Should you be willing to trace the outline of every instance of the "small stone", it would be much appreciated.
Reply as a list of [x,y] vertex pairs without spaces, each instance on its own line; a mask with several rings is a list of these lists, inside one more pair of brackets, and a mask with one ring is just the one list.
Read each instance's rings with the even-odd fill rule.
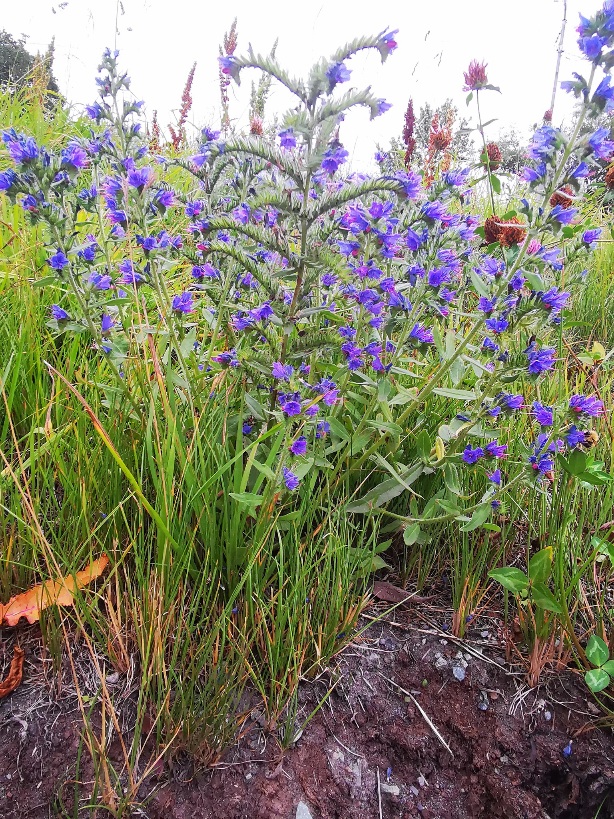
[[304,802],[300,801],[297,806],[296,819],[313,819],[311,812],[308,806]]
[[106,680],[107,684],[112,685],[116,684],[118,682],[119,678],[119,674],[118,672],[114,672],[106,676]]
[[387,784],[389,783],[381,782],[380,787],[382,792],[389,794],[393,796],[400,796],[400,790],[399,786],[395,785]]
[[509,757],[506,755],[502,755],[500,758],[501,765],[502,764],[508,764],[510,761]]
[[436,669],[440,671],[444,670],[448,666],[448,662],[442,654],[438,654],[435,658],[434,664]]
[[465,668],[461,666],[455,666],[452,671],[453,675],[456,680],[460,682],[464,681],[466,674]]
[[418,784],[421,788],[426,786],[427,785],[427,781],[423,775],[419,775],[418,780]]
[[413,785],[410,786],[410,791],[412,794],[412,795],[417,797],[419,794],[419,790]]
[[441,645],[445,645],[444,646],[448,644],[448,641],[446,639],[442,639],[439,641]]
[[487,711],[489,706],[488,705],[484,700],[481,700],[478,704],[478,709],[482,711]]
[[547,722],[551,721],[552,717],[552,713],[548,710],[547,709],[544,713],[544,718]]
[[486,630],[480,632],[480,637],[483,637],[481,638],[486,639],[490,637],[490,632]]
[[248,772],[245,776],[246,781],[250,781],[253,777],[253,774],[249,773]]

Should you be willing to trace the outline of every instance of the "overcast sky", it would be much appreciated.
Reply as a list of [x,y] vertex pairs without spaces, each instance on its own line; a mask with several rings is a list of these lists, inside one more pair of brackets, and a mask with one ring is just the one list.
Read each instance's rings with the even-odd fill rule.
[[[2,0],[1,26],[15,36],[26,35],[29,51],[43,50],[55,36],[56,57],[54,71],[62,92],[71,103],[84,104],[97,98],[94,79],[99,58],[104,46],[117,47],[136,96],[145,100],[148,116],[157,108],[160,124],[172,123],[191,64],[197,61],[191,118],[194,125],[219,125],[220,111],[217,60],[218,46],[234,17],[238,17],[238,55],[251,43],[256,51],[267,52],[278,37],[277,57],[293,74],[304,74],[314,61],[357,35],[398,27],[398,48],[382,67],[377,52],[362,54],[348,63],[353,72],[349,85],[372,85],[374,92],[394,105],[388,113],[369,124],[367,111],[355,113],[344,125],[341,134],[356,167],[368,164],[378,140],[382,145],[401,132],[407,100],[412,96],[417,111],[425,101],[437,106],[450,96],[464,115],[463,73],[471,59],[486,60],[490,82],[501,87],[502,95],[491,93],[484,101],[484,119],[498,118],[490,130],[491,138],[514,124],[524,136],[549,107],[556,59],[556,45],[562,21],[563,0],[515,0],[504,4],[486,0],[383,0],[379,2],[324,0],[230,0],[213,4],[198,0],[58,0]],[[589,16],[602,6],[602,0],[568,0],[568,23],[560,79],[569,78],[573,70],[582,70],[576,46],[578,11]],[[240,123],[246,122],[251,77],[256,78],[255,71],[244,71],[241,88],[231,85],[231,116]],[[290,105],[286,91],[273,87],[267,113],[282,112]],[[554,121],[571,114],[570,100],[559,91]]]

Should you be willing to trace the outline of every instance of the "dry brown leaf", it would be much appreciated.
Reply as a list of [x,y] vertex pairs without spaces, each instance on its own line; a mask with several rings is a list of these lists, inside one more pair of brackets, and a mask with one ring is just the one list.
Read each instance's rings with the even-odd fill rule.
[[104,555],[91,563],[85,570],[77,573],[74,577],[71,575],[59,581],[50,580],[38,585],[27,591],[11,598],[5,606],[0,603],[0,625],[4,622],[10,626],[15,626],[21,617],[25,617],[31,624],[39,620],[41,611],[51,605],[73,606],[74,601],[73,592],[78,588],[83,588],[103,573],[109,562],[109,558]]
[[23,674],[24,652],[21,648],[15,647],[8,675],[0,684],[0,699],[4,698],[17,688],[21,682]]
[[400,603],[412,600],[415,602],[425,602],[431,598],[418,595],[415,593],[406,591],[386,581],[375,581],[373,585],[373,596],[380,600],[391,603]]

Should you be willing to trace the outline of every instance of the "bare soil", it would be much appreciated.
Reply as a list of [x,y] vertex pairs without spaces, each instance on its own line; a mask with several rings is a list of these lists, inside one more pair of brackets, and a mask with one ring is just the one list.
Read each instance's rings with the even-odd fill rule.
[[[297,728],[333,687],[332,692],[290,749],[282,751],[275,735],[262,727],[261,715],[254,710],[240,739],[214,769],[199,770],[189,758],[165,760],[143,786],[133,814],[151,819],[296,819],[434,819],[597,819],[614,818],[614,745],[611,731],[594,726],[599,716],[577,671],[545,672],[540,687],[528,689],[521,669],[506,664],[494,621],[477,622],[463,641],[456,641],[432,621],[425,623],[412,609],[400,607],[385,621],[373,622],[318,680],[302,684]],[[53,816],[108,817],[107,810],[88,807],[93,778],[91,761],[85,749],[79,758],[82,725],[74,689],[65,670],[58,675],[45,658],[35,631],[14,629],[0,632],[0,670],[7,670],[16,635],[27,652],[24,681],[14,693],[0,702],[0,818],[5,819],[48,819]]]

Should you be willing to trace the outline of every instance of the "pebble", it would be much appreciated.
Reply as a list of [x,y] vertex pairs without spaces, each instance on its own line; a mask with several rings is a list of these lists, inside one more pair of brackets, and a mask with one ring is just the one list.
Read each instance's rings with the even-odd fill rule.
[[382,792],[387,793],[394,796],[400,796],[400,790],[399,786],[390,784],[383,782],[380,786]]
[[410,787],[410,791],[414,797],[419,795],[419,790],[413,785],[411,785]]
[[549,722],[552,718],[552,714],[550,711],[546,710],[544,713],[544,717],[545,721]]
[[448,662],[444,656],[440,653],[438,653],[435,658],[434,664],[436,669],[440,671],[448,667]]
[[456,680],[460,682],[464,681],[466,674],[465,668],[461,666],[455,666],[452,671],[453,675]]
[[296,819],[314,819],[309,808],[304,802],[300,801],[297,806]]

